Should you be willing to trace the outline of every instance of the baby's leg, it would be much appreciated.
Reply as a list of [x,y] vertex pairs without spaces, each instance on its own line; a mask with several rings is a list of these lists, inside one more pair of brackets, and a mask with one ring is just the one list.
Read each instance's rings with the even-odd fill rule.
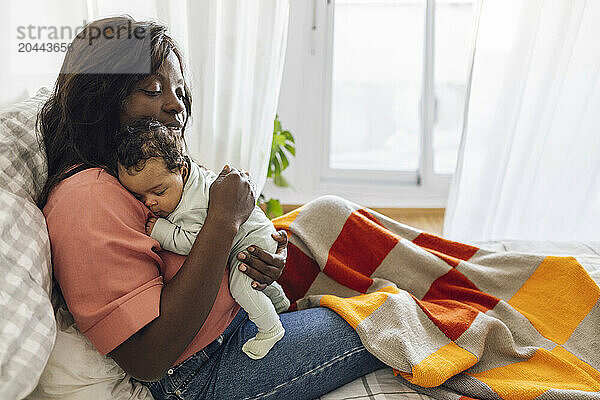
[[290,301],[286,296],[281,286],[277,282],[273,282],[272,284],[267,286],[262,292],[270,299],[274,306],[277,313],[280,313],[288,310],[290,306]]
[[284,330],[277,313],[270,299],[263,293],[254,289],[251,287],[252,279],[238,270],[238,264],[231,265],[230,282],[230,290],[233,297],[246,311],[251,321],[257,326],[258,330],[256,337],[249,340],[243,345],[242,349],[251,359],[259,359],[264,357],[270,350],[284,335]]

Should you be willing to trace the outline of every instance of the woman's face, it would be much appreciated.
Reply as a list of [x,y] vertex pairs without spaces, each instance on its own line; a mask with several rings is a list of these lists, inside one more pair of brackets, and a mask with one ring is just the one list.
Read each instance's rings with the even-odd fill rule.
[[184,89],[184,82],[179,61],[176,55],[171,51],[155,74],[137,83],[129,96],[125,101],[124,107],[120,115],[120,122],[122,126],[133,120],[148,118],[157,120],[170,127],[180,130],[186,119],[186,111],[183,99],[185,94]]

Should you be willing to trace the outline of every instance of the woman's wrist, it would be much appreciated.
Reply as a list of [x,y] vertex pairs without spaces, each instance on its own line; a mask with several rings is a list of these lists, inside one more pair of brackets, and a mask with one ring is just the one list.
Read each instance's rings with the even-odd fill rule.
[[236,223],[231,217],[230,215],[220,214],[216,212],[211,213],[209,208],[205,222],[205,224],[215,224],[215,226],[218,226],[226,232],[223,233],[229,233],[235,236],[240,228],[241,224]]

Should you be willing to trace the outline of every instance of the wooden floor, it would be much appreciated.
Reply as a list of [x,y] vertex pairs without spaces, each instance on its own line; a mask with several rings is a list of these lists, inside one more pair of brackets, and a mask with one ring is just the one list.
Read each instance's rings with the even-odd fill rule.
[[[440,235],[442,234],[445,209],[441,208],[374,208],[372,209],[395,220],[433,234]],[[296,205],[283,205],[284,212],[286,213],[300,206]]]
[[400,222],[420,229],[432,234],[441,235],[443,228],[445,208],[424,208],[420,209],[416,208],[384,208],[382,209],[374,208],[374,210],[395,220]]

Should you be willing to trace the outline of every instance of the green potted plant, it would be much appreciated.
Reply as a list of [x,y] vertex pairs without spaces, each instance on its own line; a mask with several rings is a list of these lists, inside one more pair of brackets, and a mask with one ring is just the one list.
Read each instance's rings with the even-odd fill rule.
[[[289,156],[295,156],[295,143],[293,135],[289,131],[283,130],[277,114],[274,121],[274,126],[272,143],[268,168],[267,179],[272,179],[275,185],[281,187],[289,187],[291,186],[286,179],[282,176],[282,172],[289,166]],[[267,217],[271,219],[275,218],[283,214],[283,209],[278,199],[271,198],[267,200],[264,194],[261,194],[257,202],[262,205]]]

